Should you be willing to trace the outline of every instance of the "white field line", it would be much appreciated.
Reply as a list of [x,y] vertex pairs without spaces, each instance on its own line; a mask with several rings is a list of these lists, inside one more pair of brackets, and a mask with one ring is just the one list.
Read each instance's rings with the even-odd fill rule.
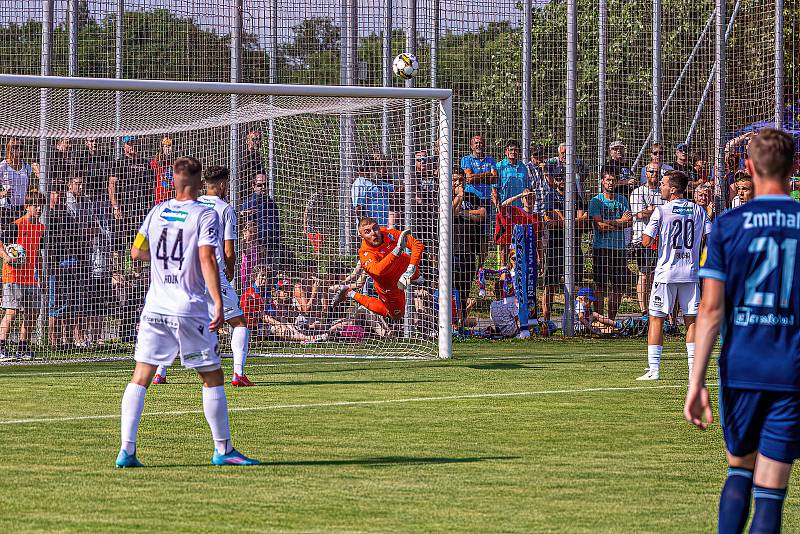
[[[424,402],[432,402],[533,396],[542,395],[571,394],[580,394],[602,392],[622,392],[655,389],[686,389],[686,384],[671,385],[616,387],[605,387],[574,389],[542,390],[537,391],[484,393],[430,397],[416,397],[392,399],[351,401],[340,401],[302,404],[286,404],[230,408],[228,412],[252,412],[276,410],[308,409],[315,408],[363,406],[397,404]],[[120,419],[120,414],[51,417],[5,420],[0,420],[0,425],[12,425],[97,420]],[[203,413],[202,409],[194,410],[168,411],[144,413],[143,416],[177,416],[199,414]]]
[[[449,362],[453,361],[467,363],[471,361],[498,361],[523,360],[531,364],[548,363],[536,360],[541,355],[521,355],[514,356],[476,357],[462,360],[458,358],[448,360],[432,359],[365,359],[354,361],[322,361],[316,362],[306,361],[275,363],[247,363],[247,368],[265,368],[322,365],[345,366],[352,365],[356,366],[390,364],[423,364],[435,362]],[[110,374],[131,374],[134,361],[130,359],[131,369],[107,369],[101,368],[90,371],[37,371],[13,373],[0,373],[1,378],[52,376],[86,375],[99,376]],[[647,355],[639,352],[619,352],[611,353],[590,354],[592,358],[601,357],[642,355],[644,362]],[[179,372],[189,372],[177,363],[168,370],[172,374]],[[80,365],[91,365],[92,361],[80,362]],[[584,362],[588,364],[596,362],[589,360]],[[552,354],[545,357],[559,356],[557,354]],[[582,363],[577,359],[575,363]]]

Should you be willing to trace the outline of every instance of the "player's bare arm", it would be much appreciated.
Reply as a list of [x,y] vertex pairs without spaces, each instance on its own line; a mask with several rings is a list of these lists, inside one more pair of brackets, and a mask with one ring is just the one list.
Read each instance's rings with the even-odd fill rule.
[[235,240],[224,240],[224,247],[225,273],[229,281],[233,279],[235,272],[236,255],[235,248]]
[[695,355],[693,370],[685,403],[684,414],[687,420],[699,428],[704,430],[714,421],[708,391],[705,385],[707,370],[712,350],[715,345],[724,313],[724,281],[708,278],[704,280],[703,293],[696,324]]
[[219,271],[216,259],[215,248],[209,245],[203,245],[199,247],[199,256],[203,277],[206,283],[208,292],[211,297],[214,304],[215,310],[214,316],[209,324],[210,330],[214,331],[218,330],[224,321],[224,313],[220,285]]
[[151,259],[148,240],[140,233],[135,239],[131,249],[131,256],[132,260],[136,261],[149,262]]

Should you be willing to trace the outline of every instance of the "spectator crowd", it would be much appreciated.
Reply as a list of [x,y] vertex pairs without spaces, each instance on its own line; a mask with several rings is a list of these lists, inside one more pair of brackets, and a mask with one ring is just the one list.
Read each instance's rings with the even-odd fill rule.
[[[677,169],[689,175],[689,196],[713,218],[721,207],[718,199],[728,199],[726,207],[738,207],[753,198],[753,183],[743,166],[749,135],[734,139],[726,146],[724,192],[713,174],[708,156],[681,142],[668,157],[664,145],[652,144],[646,164],[632,170],[622,140],[608,145],[608,159],[598,175],[578,160],[573,177],[566,174],[566,146],[561,144],[550,158],[544,145],[531,144],[529,161],[522,161],[520,143],[509,139],[498,162],[486,149],[486,140],[475,134],[469,141],[470,150],[453,169],[453,247],[454,327],[462,331],[473,328],[486,291],[481,277],[495,277],[488,314],[494,321],[492,335],[517,335],[520,326],[510,319],[519,305],[511,280],[517,263],[510,238],[516,225],[531,224],[535,229],[539,289],[531,317],[542,321],[542,331],[553,330],[554,302],[562,303],[565,266],[571,262],[577,285],[588,286],[575,306],[584,329],[614,328],[623,296],[634,286],[639,311],[645,316],[657,252],[641,245],[643,231],[655,207],[663,204],[658,185],[666,170]],[[3,244],[18,243],[26,250],[24,262],[14,261],[3,248],[3,318],[0,324],[0,351],[6,357],[15,338],[19,357],[32,357],[28,340],[43,309],[47,318],[46,341],[53,348],[93,347],[112,339],[133,342],[147,284],[148,270],[129,260],[128,251],[149,207],[173,197],[172,162],[183,151],[170,135],[157,140],[125,136],[118,159],[99,139],[57,139],[45,169],[40,169],[24,139],[10,138],[4,143],[5,157],[0,164],[0,232]],[[271,186],[264,163],[261,131],[249,131],[239,159],[239,289],[249,328],[265,338],[308,343],[331,339],[346,341],[400,335],[404,326],[361,309],[332,304],[332,291],[343,283],[368,294],[373,290],[369,277],[353,262],[338,259],[339,225],[331,221],[329,185],[320,173],[303,186],[301,207],[289,206]],[[380,150],[373,150],[353,168],[350,193],[352,237],[360,217],[370,217],[383,226],[410,230],[425,246],[420,279],[412,285],[407,323],[423,335],[436,336],[435,308],[437,300],[439,184],[437,154],[422,149],[414,153],[414,173],[409,188],[400,171]],[[574,207],[575,240],[571,258],[564,258],[569,199]],[[800,177],[793,182],[793,197],[800,199]],[[573,199],[566,198],[567,183],[572,182]],[[591,290],[593,309],[584,301]]]

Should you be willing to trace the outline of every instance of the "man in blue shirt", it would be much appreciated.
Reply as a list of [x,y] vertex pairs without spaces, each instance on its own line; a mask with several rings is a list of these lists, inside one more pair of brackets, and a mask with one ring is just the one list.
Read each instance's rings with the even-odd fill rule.
[[752,493],[756,500],[750,532],[780,533],[782,509],[793,462],[800,456],[800,293],[794,285],[800,278],[800,264],[797,260],[797,250],[800,239],[800,206],[789,197],[789,179],[794,151],[792,138],[784,132],[767,128],[751,141],[747,169],[753,178],[756,198],[747,204],[718,216],[709,238],[706,254],[699,274],[704,280],[703,292],[696,328],[696,357],[684,408],[685,418],[704,430],[713,419],[705,381],[708,362],[719,331],[722,335],[719,360],[720,414],[729,467],[720,499],[718,532],[723,533],[741,533],[747,521]]
[[356,223],[363,217],[374,218],[380,226],[387,226],[389,222],[389,194],[395,191],[394,185],[389,181],[381,180],[381,176],[377,172],[370,176],[370,169],[362,165],[357,169],[356,176],[351,188],[352,203],[356,216]]
[[594,226],[593,247],[593,275],[596,286],[597,312],[604,316],[604,297],[608,297],[608,317],[614,321],[623,293],[628,281],[628,273],[626,247],[630,240],[630,227],[634,224],[629,201],[622,195],[616,193],[617,177],[607,167],[603,173],[601,184],[602,192],[590,200],[588,215]]
[[485,154],[485,142],[481,135],[474,135],[470,141],[471,154],[461,157],[460,166],[466,178],[465,192],[470,192],[476,194],[482,201],[488,201],[491,195],[492,184],[496,182],[497,178],[496,161],[492,156]]
[[[528,168],[523,162],[519,160],[520,152],[520,144],[515,140],[509,140],[506,145],[505,152],[506,157],[497,166],[498,179],[496,183],[492,185],[492,201],[498,208],[502,206],[504,202],[518,196],[524,192],[529,192],[530,182],[528,176]],[[523,209],[523,205],[521,197],[510,201],[510,205]]]

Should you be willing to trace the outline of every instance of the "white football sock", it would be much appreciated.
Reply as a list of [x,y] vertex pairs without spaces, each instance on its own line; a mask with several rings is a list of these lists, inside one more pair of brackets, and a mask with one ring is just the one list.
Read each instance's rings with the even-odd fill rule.
[[144,400],[147,389],[140,385],[133,383],[129,383],[126,388],[122,398],[121,409],[121,449],[128,454],[133,454],[136,449],[136,442],[139,423],[144,407]]
[[688,364],[689,376],[691,377],[693,367],[695,352],[695,343],[688,343],[687,341],[686,345]]
[[156,374],[163,376],[161,377],[166,377],[167,375],[167,366],[165,365],[159,365],[156,370]]
[[659,372],[660,366],[660,360],[663,348],[662,345],[648,345],[648,365],[650,370],[655,372]]
[[204,414],[211,429],[216,451],[221,454],[228,454],[232,448],[228,416],[227,400],[223,386],[215,387],[203,387],[202,390]]
[[241,327],[234,327],[231,337],[231,347],[233,354],[234,366],[234,373],[240,376],[244,374],[244,371],[243,371],[248,353],[249,331],[247,327],[239,326]]

